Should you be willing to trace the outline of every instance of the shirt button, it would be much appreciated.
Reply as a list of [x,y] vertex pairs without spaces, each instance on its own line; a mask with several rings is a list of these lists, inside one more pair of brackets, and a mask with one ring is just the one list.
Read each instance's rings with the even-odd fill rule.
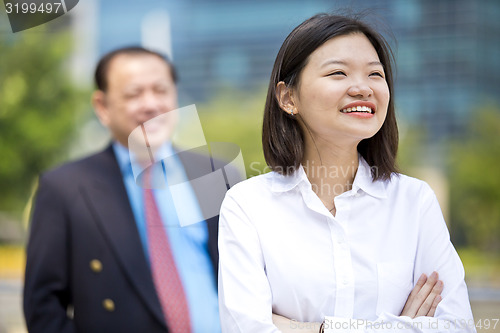
[[342,285],[348,285],[349,283],[348,279],[343,279],[342,283],[344,284]]
[[100,261],[96,259],[92,259],[89,264],[92,271],[96,273],[98,273],[102,271],[102,265],[101,261]]
[[115,305],[113,301],[114,300],[108,299],[104,299],[102,303],[103,306],[105,310],[110,311],[108,312],[113,312],[115,309]]

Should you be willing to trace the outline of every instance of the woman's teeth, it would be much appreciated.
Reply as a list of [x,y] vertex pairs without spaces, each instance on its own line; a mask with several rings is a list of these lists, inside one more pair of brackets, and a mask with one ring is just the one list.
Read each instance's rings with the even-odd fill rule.
[[344,113],[357,112],[371,113],[371,114],[375,113],[373,111],[370,107],[362,106],[355,106],[357,107],[348,108],[340,110],[340,112]]

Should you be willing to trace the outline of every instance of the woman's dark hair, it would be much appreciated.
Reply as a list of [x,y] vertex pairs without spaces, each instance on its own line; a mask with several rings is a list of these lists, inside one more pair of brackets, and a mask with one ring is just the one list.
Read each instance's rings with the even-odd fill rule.
[[140,47],[136,46],[130,46],[117,49],[106,54],[101,58],[96,67],[94,77],[97,88],[102,91],[106,91],[108,83],[108,70],[112,60],[121,55],[137,56],[141,56],[148,55],[155,56],[159,58],[165,62],[170,69],[171,74],[173,82],[176,83],[178,79],[175,67],[167,57],[157,52]]
[[373,180],[390,178],[391,174],[398,171],[395,163],[398,145],[398,132],[394,104],[394,100],[392,64],[394,59],[391,49],[384,38],[377,32],[366,24],[355,18],[325,14],[318,14],[308,19],[295,28],[286,38],[277,55],[271,75],[264,112],[262,137],[265,160],[272,170],[287,175],[297,169],[302,161],[304,154],[304,134],[295,116],[291,116],[280,108],[276,94],[276,86],[281,80],[290,88],[297,88],[300,74],[306,65],[311,54],[319,47],[327,41],[335,37],[355,33],[361,33],[365,35],[374,47],[383,66],[390,94],[390,98],[386,118],[380,130],[372,137],[361,141],[356,149],[371,167]]

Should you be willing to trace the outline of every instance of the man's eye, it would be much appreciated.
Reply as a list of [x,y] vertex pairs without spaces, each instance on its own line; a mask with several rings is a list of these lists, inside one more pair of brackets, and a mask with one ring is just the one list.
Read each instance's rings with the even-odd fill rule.
[[141,92],[139,91],[131,90],[133,91],[128,91],[124,92],[124,97],[127,98],[134,98],[139,96]]

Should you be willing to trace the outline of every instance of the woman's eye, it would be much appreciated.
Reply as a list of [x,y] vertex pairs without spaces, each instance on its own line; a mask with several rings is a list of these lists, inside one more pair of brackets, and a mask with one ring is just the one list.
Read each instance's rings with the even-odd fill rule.
[[384,78],[383,74],[379,72],[373,72],[375,73],[371,73],[370,76],[378,76],[382,78]]
[[344,72],[340,71],[337,71],[333,72],[327,75],[330,76],[337,75],[341,75],[346,76],[346,74]]

